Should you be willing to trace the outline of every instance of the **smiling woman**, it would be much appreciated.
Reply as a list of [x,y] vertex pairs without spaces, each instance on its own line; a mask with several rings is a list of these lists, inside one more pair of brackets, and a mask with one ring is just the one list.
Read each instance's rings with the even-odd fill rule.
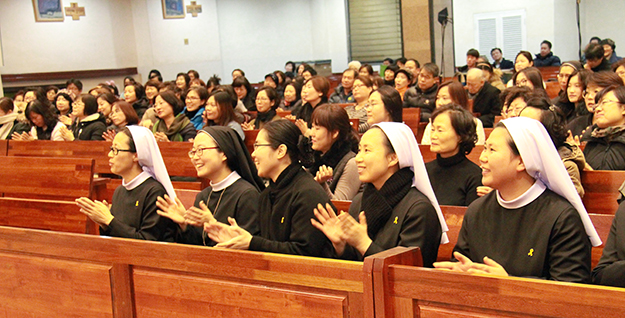
[[188,141],[193,139],[196,135],[196,129],[187,116],[182,113],[183,107],[182,103],[173,91],[166,91],[159,93],[155,100],[155,112],[159,120],[153,125],[152,130],[157,141]]
[[561,281],[587,283],[590,279],[591,246],[599,246],[601,242],[575,189],[561,161],[553,159],[558,153],[543,125],[534,119],[515,117],[500,122],[489,136],[480,158],[483,184],[497,190],[473,202],[466,212],[452,258],[458,261],[435,263],[434,267],[463,272],[508,276],[533,277]]
[[591,137],[584,149],[584,154],[588,163],[594,170],[625,170],[625,87],[610,86],[599,93],[595,99],[599,101],[595,108],[594,118],[596,126],[591,133]]
[[85,197],[75,200],[83,213],[100,226],[100,234],[108,236],[172,242],[176,231],[176,225],[169,219],[160,217],[157,213],[156,201],[158,197],[166,194],[175,199],[175,193],[162,158],[157,144],[151,132],[146,127],[128,126],[115,136],[109,155],[109,164],[111,168],[111,172],[123,178],[123,183],[115,190],[110,207],[106,201],[93,201]]
[[245,145],[234,130],[221,126],[211,126],[200,130],[189,153],[190,158],[197,171],[198,177],[210,179],[210,186],[200,192],[197,196],[193,207],[185,208],[179,200],[174,200],[166,197],[158,199],[159,214],[169,218],[179,224],[181,230],[176,241],[189,244],[212,246],[217,243],[204,235],[203,227],[213,222],[227,223],[229,218],[237,219],[241,228],[254,235],[259,233],[258,214],[259,192],[265,188],[261,178],[259,178],[255,167]]

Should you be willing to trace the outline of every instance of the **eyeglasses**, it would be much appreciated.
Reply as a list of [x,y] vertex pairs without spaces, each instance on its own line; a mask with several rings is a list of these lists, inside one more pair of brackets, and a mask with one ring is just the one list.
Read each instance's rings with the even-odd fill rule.
[[206,150],[212,149],[216,149],[220,148],[216,146],[214,147],[201,147],[196,149],[192,149],[192,150],[188,152],[189,157],[192,158],[197,154],[198,157],[200,157],[203,155],[203,151]]
[[110,152],[112,152],[114,156],[116,156],[120,153],[118,152],[136,152],[129,149],[119,149],[115,147],[110,147]]
[[600,102],[595,106],[595,109],[600,107],[603,108],[605,104],[606,105],[611,103],[615,103],[620,105],[623,104],[618,101],[606,100],[604,100]]
[[260,147],[265,146],[273,146],[270,144],[261,144],[255,143],[253,144],[254,150],[256,150]]

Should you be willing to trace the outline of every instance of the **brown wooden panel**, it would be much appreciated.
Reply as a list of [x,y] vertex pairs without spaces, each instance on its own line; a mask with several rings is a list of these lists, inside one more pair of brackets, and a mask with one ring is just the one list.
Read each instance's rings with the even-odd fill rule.
[[45,257],[5,253],[0,253],[0,293],[0,312],[19,313],[19,315],[6,315],[6,317],[113,317],[109,270],[112,266],[95,264],[82,261],[74,261]]
[[467,209],[467,207],[451,206],[440,206],[449,230],[447,234],[450,243],[439,245],[437,260],[440,261],[446,261],[450,260],[453,250],[457,242],[458,236],[462,225],[463,219]]
[[[534,279],[494,277],[464,274],[400,265],[390,265],[388,272],[388,288],[386,292],[394,297],[411,298],[419,302],[429,302],[431,306],[442,310],[451,308],[464,311],[468,317],[483,317],[487,315],[477,316],[475,312],[492,312],[494,316],[555,317],[618,317],[625,311],[625,303],[613,300],[625,298],[625,289],[613,288],[579,284],[556,282]],[[397,316],[388,315],[384,316],[375,316],[388,318]]]
[[160,142],[158,144],[170,177],[171,176],[197,177],[197,172],[190,159],[188,153],[194,145],[188,142]]
[[0,198],[0,225],[46,230],[77,233],[87,233],[87,226],[94,226],[88,230],[93,234],[95,228],[93,223],[82,213],[77,205],[72,201],[61,201],[30,199]]
[[595,247],[592,248],[592,269],[596,266],[601,256],[611,228],[612,223],[614,216],[606,214],[589,214],[592,222],[597,232],[603,243],[601,246]]
[[178,198],[183,204],[187,209],[193,206],[194,203],[197,195],[201,192],[197,190],[175,189],[175,190]]
[[5,196],[73,201],[80,197],[91,197],[91,186],[93,175],[93,159],[76,158],[22,157],[0,157],[0,167],[10,167],[10,169],[0,169],[0,190]]
[[[425,163],[432,161],[436,159],[436,153],[431,152],[430,149],[430,145],[419,145],[419,148],[421,152],[423,159]],[[479,166],[480,165],[479,158],[484,148],[483,146],[475,146],[469,155],[467,155],[467,158]]]
[[260,130],[246,130],[248,131],[244,131],[245,135],[245,144],[249,153],[252,154],[254,151],[254,146],[253,146],[256,140],[258,134]]
[[[404,123],[411,128],[415,136],[415,138],[418,134],[421,117],[421,109],[419,108],[404,108],[402,111],[402,118]],[[418,139],[419,142],[422,139]]]
[[56,141],[40,140],[24,142],[25,141],[16,141],[10,140],[8,147],[8,156],[24,156],[47,157],[80,158],[90,158],[95,160],[94,173],[103,174],[110,174],[110,170],[108,154],[112,143],[105,141]]
[[555,81],[556,82],[546,82],[545,85],[546,85],[545,89],[549,98],[553,99],[553,98],[557,97],[561,89],[559,82]]
[[7,154],[8,144],[8,140],[0,140],[0,156],[6,156]]
[[[199,192],[205,187],[199,182],[183,181],[172,181],[172,184],[175,190],[186,190]],[[108,183],[106,185],[106,190],[104,195],[104,199],[105,199],[110,203],[112,199],[114,192],[117,187],[121,186],[122,182],[122,179],[113,179]]]
[[583,171],[581,174],[581,181],[585,191],[583,202],[589,213],[608,214],[614,214],[618,207],[617,200],[619,196],[618,190],[620,186],[625,180],[625,171]]
[[172,312],[176,312],[178,317],[301,317],[346,317],[347,299],[345,295],[295,291],[281,288],[268,287],[257,284],[238,283],[200,277],[166,273],[148,270],[136,269],[133,274],[134,291],[137,317],[145,317],[166,316]]
[[334,212],[336,212],[340,211],[349,212],[349,209],[352,201],[346,200],[332,200],[332,204],[336,207],[337,211]]
[[132,75],[138,74],[137,67],[130,67],[128,68],[110,69],[92,70],[74,71],[58,72],[36,73],[10,74],[2,74],[1,77],[4,83],[26,82],[50,80],[61,80],[65,81],[71,78],[77,78],[82,79],[89,78],[112,77]]
[[546,66],[542,67],[537,67],[540,71],[544,81],[546,82],[555,80],[557,83],[557,76],[559,72],[559,66]]

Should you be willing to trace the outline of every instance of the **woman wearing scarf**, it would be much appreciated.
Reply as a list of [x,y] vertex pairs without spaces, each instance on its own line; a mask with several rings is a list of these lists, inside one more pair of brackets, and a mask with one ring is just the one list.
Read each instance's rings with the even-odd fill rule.
[[352,202],[349,213],[342,213],[337,217],[331,207],[319,205],[315,212],[316,220],[311,220],[313,225],[325,233],[333,244],[337,255],[344,259],[361,260],[365,257],[398,246],[418,246],[421,250],[424,266],[431,267],[437,257],[439,245],[447,243],[447,226],[431,186],[421,154],[412,130],[403,123],[384,122],[375,125],[364,134],[360,142],[360,150],[356,158],[360,180],[365,183],[364,192],[356,196]]
[[469,207],[465,215],[453,256],[459,262],[447,262],[435,263],[435,267],[454,271],[509,276],[532,277],[560,281],[584,283],[590,282],[591,246],[601,246],[601,241],[562,163],[547,131],[541,123],[529,118],[518,117],[505,120],[498,124],[490,135],[480,158],[483,174],[482,183],[497,190],[473,202]]
[[258,177],[256,169],[244,143],[233,129],[223,126],[205,127],[198,132],[189,155],[198,173],[198,177],[210,179],[210,186],[200,192],[197,196],[193,207],[187,210],[179,200],[166,197],[158,199],[159,214],[169,218],[179,224],[181,231],[176,241],[189,244],[212,246],[217,244],[206,236],[203,230],[204,223],[216,222],[227,223],[229,217],[237,220],[242,228],[254,235],[259,233],[258,217],[258,208],[259,192],[265,188],[262,180]]
[[115,190],[110,207],[106,201],[93,201],[89,198],[83,197],[76,200],[81,212],[88,216],[91,220],[100,225],[100,234],[108,236],[160,241],[173,242],[177,227],[174,222],[157,214],[156,199],[166,194],[172,198],[176,196],[157,144],[152,133],[147,128],[138,126],[128,126],[115,136],[109,153],[111,172],[124,178],[122,184]]
[[256,94],[256,101],[257,117],[248,123],[241,126],[245,130],[259,130],[263,128],[265,124],[272,121],[281,119],[281,117],[277,115],[276,109],[278,104],[280,103],[278,93],[274,88],[267,86],[262,86]]
[[172,141],[190,141],[195,137],[197,132],[195,126],[183,112],[183,105],[181,100],[171,91],[163,91],[156,97],[154,109],[156,114],[159,119],[152,127],[152,131],[154,134],[157,141],[165,142]]
[[598,102],[595,108],[594,116],[595,126],[590,134],[590,138],[583,151],[587,162],[594,170],[625,170],[625,87],[610,86],[599,93],[596,98]]

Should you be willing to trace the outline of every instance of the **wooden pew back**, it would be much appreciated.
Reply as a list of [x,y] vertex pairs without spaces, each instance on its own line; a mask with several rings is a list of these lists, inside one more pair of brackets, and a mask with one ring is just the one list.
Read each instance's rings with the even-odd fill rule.
[[412,258],[404,255],[414,253],[412,249],[396,248],[383,255],[378,254],[365,259],[365,267],[372,267],[373,297],[374,301],[366,301],[365,313],[370,317],[380,318],[403,317],[618,317],[625,311],[625,303],[613,301],[625,297],[625,289],[522,278],[513,278],[463,274],[411,266],[407,262]]
[[625,180],[625,171],[582,171],[581,176],[581,181],[585,191],[583,202],[589,213],[608,214],[614,214],[618,206],[617,200],[619,196],[619,192],[618,189]]
[[545,83],[546,87],[546,92],[550,99],[557,97],[560,90],[560,87],[559,82],[555,81],[557,82],[547,82]]
[[[421,109],[417,107],[418,108],[403,108],[402,114],[402,118],[404,123],[411,128],[415,136],[419,135],[418,134],[421,116]],[[422,139],[418,139],[419,142]]]
[[6,168],[0,170],[0,191],[6,197],[15,197],[66,200],[71,201],[80,197],[91,197],[92,193],[91,187],[93,179],[94,160],[83,158],[17,157],[12,156],[8,157],[0,157],[0,166]]
[[[430,151],[430,146],[428,145],[419,145],[419,148],[421,152],[424,162],[427,163],[436,159],[436,153]],[[467,158],[479,166],[480,165],[479,158],[484,148],[484,146],[475,146],[469,155],[467,155]]]
[[7,154],[8,144],[8,140],[0,140],[0,156],[6,156]]
[[20,313],[20,316],[142,317],[147,316],[202,317],[363,317],[363,281],[365,277],[362,263],[355,262],[210,248],[177,244],[166,244],[155,242],[0,227],[0,274],[0,312]]
[[547,66],[543,67],[538,67],[541,73],[544,82],[553,82],[553,81],[557,82],[557,76],[559,72],[559,66]]

